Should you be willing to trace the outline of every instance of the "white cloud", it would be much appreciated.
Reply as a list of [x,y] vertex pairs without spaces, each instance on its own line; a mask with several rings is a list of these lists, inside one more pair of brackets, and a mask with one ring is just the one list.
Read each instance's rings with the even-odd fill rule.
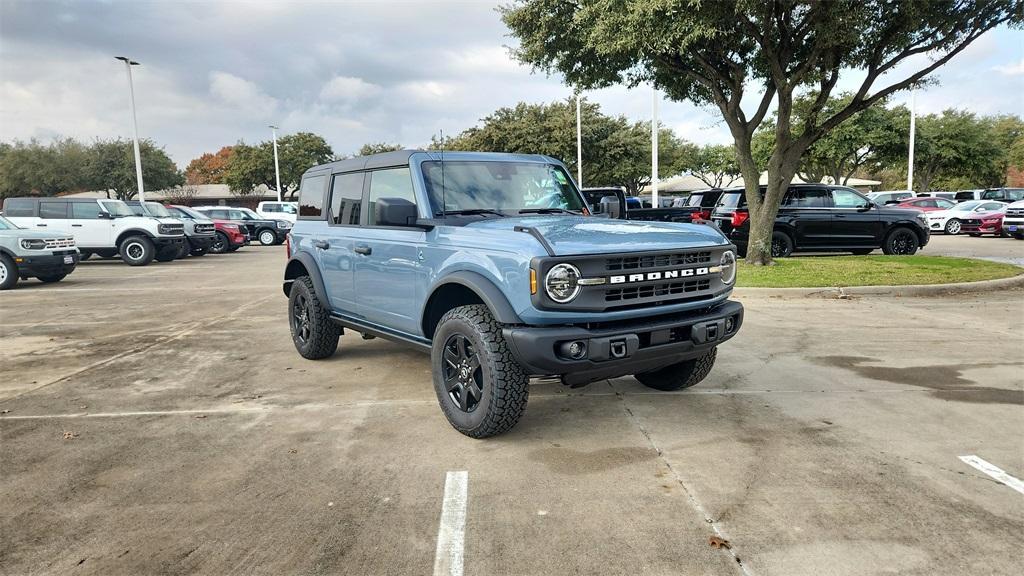
[[214,71],[209,73],[210,93],[216,97],[223,103],[236,108],[241,112],[264,118],[268,117],[276,110],[278,103],[276,99],[266,94],[254,83],[245,79],[227,72],[219,71]]
[[377,95],[381,92],[381,87],[375,84],[366,82],[362,78],[342,76],[336,76],[325,84],[320,92],[319,99],[325,102],[353,102]]
[[1024,75],[1024,57],[1021,60],[1015,63],[994,66],[993,69],[1001,74],[1005,76],[1019,76]]

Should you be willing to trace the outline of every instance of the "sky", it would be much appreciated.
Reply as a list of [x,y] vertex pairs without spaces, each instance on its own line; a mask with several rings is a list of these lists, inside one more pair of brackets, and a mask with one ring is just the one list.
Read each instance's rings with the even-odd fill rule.
[[[114,57],[123,54],[142,63],[133,69],[140,137],[154,139],[182,167],[199,155],[242,140],[251,143],[270,139],[269,124],[279,125],[281,134],[308,131],[323,135],[337,154],[350,154],[367,142],[400,143],[411,148],[426,145],[439,130],[454,136],[500,107],[523,101],[540,103],[569,97],[573,92],[559,78],[517,63],[509,54],[510,38],[492,1],[320,2],[21,1],[0,0],[0,141],[69,137],[85,140],[131,136],[126,70]],[[917,113],[926,114],[954,106],[981,114],[1024,113],[1024,31],[1003,28],[984,35],[935,75],[937,82],[916,94]],[[729,135],[714,109],[661,100],[660,121],[695,143],[730,143]],[[644,121],[651,116],[652,90],[643,86],[632,89],[617,87],[584,93],[606,112]],[[842,78],[839,89],[854,88],[860,74],[853,70]],[[900,93],[892,102],[905,102],[908,95]]]

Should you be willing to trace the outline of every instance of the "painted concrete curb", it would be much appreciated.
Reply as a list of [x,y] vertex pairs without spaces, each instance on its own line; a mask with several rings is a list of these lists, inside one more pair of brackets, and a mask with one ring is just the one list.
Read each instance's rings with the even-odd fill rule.
[[807,298],[811,297],[841,299],[851,296],[886,296],[909,297],[938,296],[951,294],[974,293],[981,293],[1013,288],[1024,287],[1024,273],[1013,277],[973,282],[925,285],[887,286],[822,287],[800,288],[736,288],[733,293],[737,297]]

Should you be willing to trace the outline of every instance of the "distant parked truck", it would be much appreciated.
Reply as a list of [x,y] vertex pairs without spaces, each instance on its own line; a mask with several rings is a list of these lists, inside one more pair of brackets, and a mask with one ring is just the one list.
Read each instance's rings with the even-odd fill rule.
[[249,237],[259,241],[264,247],[283,243],[292,226],[288,220],[266,218],[262,217],[250,209],[233,207],[217,206],[201,206],[194,209],[214,219],[229,220],[245,227]]
[[296,202],[288,202],[267,201],[258,203],[256,211],[261,217],[281,220],[285,220],[294,224],[298,213],[298,206]]
[[22,197],[5,199],[3,205],[4,215],[18,226],[30,229],[62,232],[73,236],[84,260],[93,254],[108,257],[120,256],[125,263],[134,266],[148,265],[154,258],[160,261],[169,261],[175,259],[185,241],[183,224],[179,220],[146,216],[136,216],[124,201],[109,199],[77,198],[40,198]]
[[45,283],[58,282],[75,269],[80,257],[73,237],[60,233],[22,229],[0,215],[0,290],[6,290],[14,287],[19,280],[34,277]]

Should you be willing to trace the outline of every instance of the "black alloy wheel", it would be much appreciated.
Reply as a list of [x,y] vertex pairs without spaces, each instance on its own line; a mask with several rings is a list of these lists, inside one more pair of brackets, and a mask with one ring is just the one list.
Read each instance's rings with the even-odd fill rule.
[[916,253],[919,248],[920,243],[916,235],[912,230],[905,228],[899,228],[890,233],[886,241],[884,252],[890,255],[912,255]]
[[771,244],[771,254],[772,258],[785,258],[791,256],[794,248],[792,239],[784,232],[777,231],[772,233]]
[[292,326],[292,332],[298,344],[304,346],[309,342],[311,332],[310,309],[310,303],[308,297],[304,294],[297,294],[293,300],[291,320]]
[[451,400],[462,412],[471,413],[477,408],[483,395],[482,375],[480,358],[471,341],[464,334],[456,333],[450,336],[445,343],[443,353],[444,365],[442,369],[445,388]]

